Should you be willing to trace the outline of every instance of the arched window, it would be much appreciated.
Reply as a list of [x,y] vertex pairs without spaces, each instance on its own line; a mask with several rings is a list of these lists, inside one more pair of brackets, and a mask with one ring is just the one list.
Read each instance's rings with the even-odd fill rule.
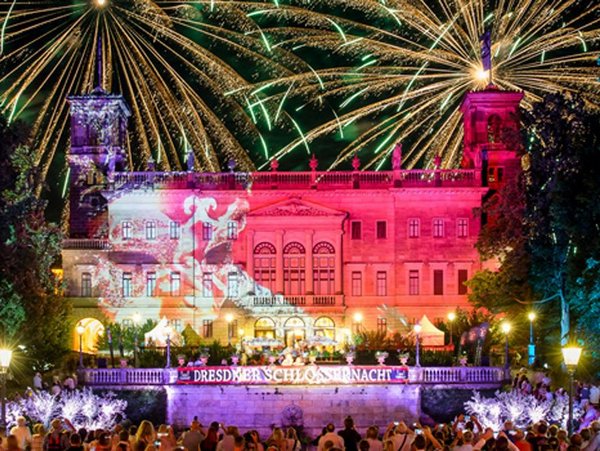
[[323,316],[316,319],[314,323],[314,335],[317,336],[326,337],[331,339],[335,339],[335,323],[332,319],[328,317]]
[[276,281],[275,283],[276,271],[276,265],[275,261],[276,255],[276,248],[270,243],[266,242],[262,242],[255,246],[253,253],[254,255],[254,281],[257,286],[255,290],[256,293],[261,292],[260,288],[265,288],[273,292],[275,291]]
[[335,280],[335,249],[329,242],[318,242],[313,248],[313,283],[315,295],[329,295],[334,294]]
[[291,317],[285,321],[284,326],[285,342],[287,346],[292,346],[298,341],[304,340],[306,337],[306,329],[304,321],[298,317]]
[[289,295],[301,295],[305,294],[305,249],[303,245],[297,242],[290,242],[283,248],[284,266],[284,294]]
[[263,337],[273,339],[275,338],[276,334],[275,321],[267,317],[263,317],[258,319],[255,323],[254,328],[254,333],[255,337]]

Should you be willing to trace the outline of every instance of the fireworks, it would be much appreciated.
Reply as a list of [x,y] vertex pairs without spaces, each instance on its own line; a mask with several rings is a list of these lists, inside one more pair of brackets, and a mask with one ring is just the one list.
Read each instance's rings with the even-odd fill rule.
[[[315,51],[319,52],[310,71],[271,83],[262,93],[275,103],[274,110],[298,96],[323,107],[324,113],[332,110],[329,118],[277,152],[278,158],[304,148],[317,139],[331,135],[347,144],[334,157],[332,168],[359,152],[367,167],[378,169],[384,165],[397,142],[404,142],[406,166],[431,165],[434,155],[441,155],[446,168],[460,162],[462,143],[462,127],[459,106],[468,90],[485,88],[491,79],[501,89],[525,91],[523,106],[527,109],[545,93],[560,91],[581,93],[590,107],[600,107],[598,80],[597,54],[591,51],[600,39],[600,4],[591,1],[565,0],[495,0],[333,0],[314,2],[296,0],[289,4],[257,9],[249,13],[262,27],[276,47],[285,47],[303,56]],[[480,41],[486,30],[490,30],[491,70],[487,70]],[[352,124],[358,130],[357,137],[346,138]]]
[[140,170],[151,157],[160,169],[175,170],[185,167],[185,153],[193,148],[200,170],[219,171],[226,161],[234,158],[241,171],[255,168],[248,149],[265,142],[259,129],[245,109],[252,96],[224,95],[259,82],[304,71],[301,61],[286,50],[270,48],[255,23],[236,7],[235,2],[122,0],[83,0],[25,1],[0,2],[0,111],[12,120],[21,117],[31,120],[31,112],[36,111],[33,121],[33,145],[38,151],[39,163],[45,175],[53,164],[55,169],[62,169],[69,127],[67,95],[91,92],[98,83],[107,91],[123,94],[133,110],[129,148],[129,168]]

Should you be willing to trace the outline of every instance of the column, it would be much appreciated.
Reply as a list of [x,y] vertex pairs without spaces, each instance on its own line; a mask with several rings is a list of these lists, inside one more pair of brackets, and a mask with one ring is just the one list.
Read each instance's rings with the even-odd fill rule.
[[276,293],[282,294],[284,290],[283,269],[283,245],[284,231],[279,228],[276,232],[275,246],[276,248]]
[[341,229],[338,236],[336,249],[335,260],[335,294],[343,294],[343,232]]
[[305,232],[305,247],[306,251],[305,260],[305,269],[306,279],[305,288],[306,286],[305,295],[314,295],[313,263],[313,241],[314,231],[310,230]]

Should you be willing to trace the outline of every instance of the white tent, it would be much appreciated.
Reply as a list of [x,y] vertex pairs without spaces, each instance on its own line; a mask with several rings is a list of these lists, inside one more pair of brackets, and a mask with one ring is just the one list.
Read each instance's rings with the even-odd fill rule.
[[181,344],[181,334],[180,334],[169,326],[167,320],[164,316],[158,323],[155,328],[148,332],[144,334],[144,341],[147,345],[151,343],[159,347],[166,346],[167,337],[168,335],[170,339],[171,345],[177,346]]
[[445,336],[444,332],[435,327],[431,322],[425,314],[419,322],[421,328],[420,337],[422,346],[444,346],[445,342]]

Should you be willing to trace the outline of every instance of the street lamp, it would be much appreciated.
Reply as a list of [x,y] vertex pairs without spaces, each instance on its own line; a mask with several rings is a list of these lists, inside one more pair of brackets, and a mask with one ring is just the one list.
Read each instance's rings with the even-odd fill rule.
[[6,435],[6,430],[7,426],[6,419],[6,380],[9,367],[12,357],[12,350],[4,349],[0,349],[0,366],[1,388],[1,418],[0,431]]
[[82,343],[83,335],[85,332],[85,328],[81,322],[79,322],[76,328],[76,331],[79,337],[79,368],[82,369],[84,368],[83,361],[83,354]]
[[227,323],[227,328],[228,344],[230,347],[233,333],[232,327],[232,323],[234,318],[232,314],[228,313],[225,317],[225,319]]
[[413,329],[415,334],[416,350],[416,358],[415,365],[416,367],[420,367],[420,334],[422,330],[422,326],[418,323],[414,325]]
[[165,327],[166,337],[166,364],[165,368],[170,368],[171,366],[170,350],[171,344],[171,335],[172,331],[170,326]]
[[456,314],[454,312],[450,312],[447,317],[448,317],[449,324],[450,346],[453,347],[453,322],[456,318]]
[[535,347],[534,340],[533,323],[536,317],[536,315],[533,311],[528,314],[528,318],[530,322],[530,338],[528,348],[528,362],[530,366],[534,364],[535,358]]
[[569,400],[568,423],[567,425],[569,436],[573,433],[573,396],[574,374],[582,352],[582,348],[575,346],[570,346],[568,347],[562,348],[563,359],[568,371],[569,377]]
[[357,312],[355,314],[354,312],[353,318],[355,329],[355,331],[353,331],[357,334],[360,333],[361,329],[361,324],[364,318],[362,314],[363,313]]
[[509,364],[509,335],[511,328],[511,327],[510,323],[506,322],[506,321],[502,323],[501,328],[502,330],[505,335],[505,363],[504,361],[505,370],[508,371],[510,365]]
[[135,313],[132,317],[134,325],[134,365],[136,368],[139,367],[139,362],[138,341],[138,329],[139,325],[141,322],[141,316],[139,313]]

